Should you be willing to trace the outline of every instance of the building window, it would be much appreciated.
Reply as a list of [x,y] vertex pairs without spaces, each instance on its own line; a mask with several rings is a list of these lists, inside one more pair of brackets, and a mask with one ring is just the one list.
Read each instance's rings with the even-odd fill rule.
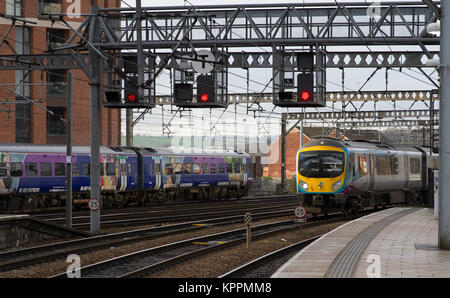
[[64,44],[65,40],[65,30],[59,29],[49,29],[51,28],[47,29],[47,47],[49,51],[53,50],[60,47]]
[[59,0],[39,0],[39,15],[43,17],[46,15],[51,14],[61,14],[62,12],[62,5]]
[[47,135],[54,136],[59,136],[64,135],[66,134],[66,130],[65,123],[61,120],[63,119],[65,114],[66,108],[62,107],[48,107],[46,108],[50,111],[54,113],[52,114],[48,112],[47,113]]
[[65,75],[66,71],[64,70],[52,70],[48,72],[47,73],[47,96],[60,97],[65,97],[66,95],[66,86]]
[[11,16],[21,16],[22,14],[22,0],[6,0],[6,15]]

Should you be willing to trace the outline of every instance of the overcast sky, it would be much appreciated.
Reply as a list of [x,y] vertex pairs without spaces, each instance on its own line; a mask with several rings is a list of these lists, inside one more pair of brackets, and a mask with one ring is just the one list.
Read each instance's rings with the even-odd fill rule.
[[[180,118],[178,113],[174,118],[170,113],[170,106],[165,106],[163,113],[160,107],[153,109],[152,114],[147,116],[135,128],[135,134],[150,135],[162,135],[162,122],[167,123],[172,119],[170,129],[174,135],[209,135],[210,127],[216,123],[223,111],[215,108],[212,112],[208,109],[198,109],[191,113],[191,117],[186,113]],[[265,128],[270,134],[279,134],[280,128],[279,124],[280,114],[288,110],[277,107],[271,114],[266,114],[263,118],[255,119],[253,115],[246,116],[246,105],[238,105],[237,110],[237,115],[234,114],[235,106],[230,106],[217,124],[219,136],[227,129],[227,134],[235,132],[239,135],[258,134],[256,122],[266,123]],[[417,69],[392,70],[388,71],[388,79],[386,83],[386,69],[380,69],[364,88],[363,91],[376,90],[380,91],[389,90],[426,90],[435,89]],[[374,69],[358,69],[350,68],[345,70],[345,89],[355,91],[360,89]],[[224,4],[225,2],[214,0],[189,0],[189,2],[182,0],[143,0],[142,5],[146,7],[153,6],[179,6]],[[261,92],[272,77],[272,69],[250,69],[250,92]],[[229,93],[246,92],[247,81],[239,76],[246,76],[246,70],[232,68],[229,78]],[[327,91],[342,91],[342,72],[338,69],[327,69]],[[227,0],[226,4],[242,4],[324,2],[334,3],[334,0],[304,1],[300,0],[295,1],[260,0],[256,1]],[[170,94],[170,85],[169,72],[165,71],[157,80],[157,94]],[[394,47],[371,47],[372,50],[396,51],[401,50],[418,51],[419,47]],[[394,103],[378,103],[376,109],[381,110],[394,109]],[[395,109],[409,109],[412,102],[399,102],[395,104]],[[374,110],[374,103],[369,103],[364,106],[364,110]],[[413,109],[426,109],[426,105],[418,103]],[[274,105],[268,104],[263,107],[270,113]],[[431,69],[425,71],[437,79],[437,74]],[[252,128],[251,132],[242,130],[242,124]],[[130,6],[135,6],[135,0],[125,0]],[[363,0],[347,0],[338,2],[360,2]],[[347,48],[339,48],[335,47],[332,51],[347,50]],[[332,111],[330,103],[328,108],[321,109],[321,111]],[[257,51],[262,49],[245,48],[246,51]],[[232,51],[242,51],[238,48],[233,48]],[[340,110],[340,106],[336,104],[335,109]],[[300,109],[290,109],[291,113]],[[227,125],[220,126],[223,121]],[[363,46],[361,50],[368,51]],[[314,108],[307,111],[316,111]],[[351,50],[358,50],[356,47]],[[366,1],[370,3],[375,1]]]

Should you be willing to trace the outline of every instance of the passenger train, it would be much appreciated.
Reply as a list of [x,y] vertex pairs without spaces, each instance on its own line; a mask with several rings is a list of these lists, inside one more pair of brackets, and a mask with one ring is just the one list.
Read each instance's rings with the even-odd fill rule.
[[309,142],[297,152],[297,191],[300,201],[306,208],[307,212],[315,214],[326,214],[333,209],[339,209],[345,213],[357,211],[366,207],[378,207],[393,203],[409,203],[421,201],[429,187],[428,182],[428,169],[438,169],[439,159],[438,154],[431,152],[429,148],[425,148],[401,145],[393,145],[368,141],[345,141],[329,138],[320,138]]
[[[101,189],[102,203],[104,207],[121,207],[131,203],[143,205],[153,201],[160,202],[185,199],[220,199],[247,195],[249,186],[252,182],[250,166],[251,159],[248,154],[236,151],[215,150],[165,149],[118,147],[101,147],[100,152]],[[0,210],[19,210],[57,206],[65,206],[66,178],[66,146],[0,144]],[[90,147],[74,147],[72,157],[72,177],[73,202],[75,206],[87,205],[90,194]]]

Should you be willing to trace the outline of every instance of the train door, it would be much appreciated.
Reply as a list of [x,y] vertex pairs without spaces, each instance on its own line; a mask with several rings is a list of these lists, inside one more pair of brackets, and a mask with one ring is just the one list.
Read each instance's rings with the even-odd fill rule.
[[161,188],[162,177],[161,174],[161,160],[159,157],[155,157],[154,159],[155,165],[155,171],[155,189],[158,190]]
[[121,158],[117,160],[119,161],[119,177],[120,184],[119,191],[125,191],[127,187],[127,168],[126,159],[122,158]]
[[248,176],[247,171],[247,161],[246,159],[242,159],[242,183],[243,185],[247,185]]
[[369,155],[369,191],[370,191],[374,190],[375,182],[375,160],[374,155],[375,154],[371,153]]
[[368,158],[366,154],[357,154],[355,155],[356,167],[356,171],[354,174],[354,183],[356,187],[362,190],[368,190],[368,184],[369,180],[368,176],[369,172],[369,167]]

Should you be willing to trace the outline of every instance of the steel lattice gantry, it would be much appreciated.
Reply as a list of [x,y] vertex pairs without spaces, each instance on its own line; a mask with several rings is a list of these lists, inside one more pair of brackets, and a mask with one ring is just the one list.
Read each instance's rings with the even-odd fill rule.
[[[398,44],[402,45],[439,44],[439,39],[425,37],[426,25],[437,20],[438,16],[435,11],[422,1],[379,3],[379,14],[374,17],[370,12],[372,3],[332,3],[278,4],[224,5],[165,7],[142,7],[142,28],[145,33],[142,38],[143,48],[173,48],[178,42],[181,35],[191,26],[186,45],[196,47],[214,47],[297,46],[352,45],[375,45]],[[100,43],[92,43],[104,49],[135,49],[137,41],[136,34],[133,34],[136,26],[136,10],[131,8],[100,9],[99,22],[104,23],[105,37]]]

